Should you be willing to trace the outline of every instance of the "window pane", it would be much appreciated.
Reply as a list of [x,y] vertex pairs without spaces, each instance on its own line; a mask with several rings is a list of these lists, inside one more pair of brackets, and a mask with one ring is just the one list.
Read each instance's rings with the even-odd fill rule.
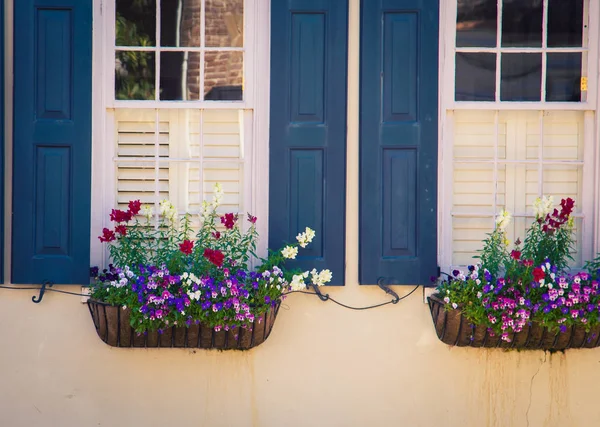
[[549,47],[582,47],[583,15],[583,0],[549,0],[548,5],[548,39],[547,43]]
[[496,55],[492,53],[456,53],[455,101],[495,101]]
[[116,0],[116,31],[115,40],[117,46],[154,46],[156,42],[156,5],[155,0],[139,0],[135,1],[127,0]]
[[541,67],[542,59],[541,54],[503,53],[501,57],[501,90],[500,97],[501,101],[540,101],[541,95]]
[[497,0],[458,0],[456,46],[459,47],[496,47],[497,31]]
[[206,0],[206,46],[211,47],[243,47],[243,0]]
[[201,23],[201,0],[161,0],[161,46],[178,47],[200,47]]
[[502,29],[502,47],[542,47],[542,32],[543,0],[503,0]]
[[242,86],[243,78],[243,52],[205,52],[204,100],[243,100],[243,90]]
[[142,52],[120,51],[116,52],[115,65],[115,99],[120,100],[155,100],[155,52]]
[[196,52],[161,52],[161,58],[160,81],[160,93],[159,95],[161,100],[199,100],[200,53]]
[[582,53],[548,53],[547,58],[546,100],[550,101],[581,102],[581,87]]

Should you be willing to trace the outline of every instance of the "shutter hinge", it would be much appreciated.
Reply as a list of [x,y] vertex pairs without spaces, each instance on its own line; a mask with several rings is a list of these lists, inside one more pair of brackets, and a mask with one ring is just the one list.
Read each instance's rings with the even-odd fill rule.
[[49,288],[53,286],[53,283],[49,281],[44,281],[41,286],[40,291],[38,296],[33,296],[32,299],[33,303],[39,304],[42,300],[46,291],[47,286]]
[[437,266],[437,276],[435,277],[439,278],[441,275],[441,267],[439,266]]

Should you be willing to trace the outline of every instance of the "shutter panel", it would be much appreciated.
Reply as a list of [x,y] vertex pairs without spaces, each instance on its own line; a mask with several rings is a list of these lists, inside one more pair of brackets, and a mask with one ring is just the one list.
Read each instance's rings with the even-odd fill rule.
[[12,283],[38,283],[49,281],[60,284],[89,284],[90,239],[91,162],[92,30],[92,0],[19,0],[15,2],[15,34],[13,192]]
[[300,268],[330,268],[334,274],[332,284],[343,285],[345,242],[345,149],[346,115],[347,27],[347,2],[338,0],[289,0],[271,2],[271,97],[269,247],[278,248],[285,242],[295,242],[295,236],[307,226],[316,230],[316,237],[311,245],[301,250],[293,266]]
[[402,284],[428,284],[437,269],[437,173],[438,109],[438,0],[362,0],[361,98],[360,237],[360,284],[375,284],[381,276]]
[[5,208],[4,201],[4,152],[5,148],[4,137],[4,125],[5,115],[4,104],[5,100],[4,93],[4,0],[0,0],[0,176],[0,238],[2,243],[0,245],[0,284],[4,283],[4,212]]

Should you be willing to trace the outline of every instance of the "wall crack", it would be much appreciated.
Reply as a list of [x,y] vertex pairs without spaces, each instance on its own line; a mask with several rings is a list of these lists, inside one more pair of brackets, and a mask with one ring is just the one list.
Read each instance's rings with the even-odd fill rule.
[[546,363],[547,359],[547,353],[548,352],[544,351],[544,357],[539,366],[537,370],[532,377],[530,381],[529,400],[529,401],[526,413],[526,417],[527,427],[531,426],[530,425],[529,420],[529,413],[531,408],[532,402],[533,383],[535,379],[539,373],[543,365]]

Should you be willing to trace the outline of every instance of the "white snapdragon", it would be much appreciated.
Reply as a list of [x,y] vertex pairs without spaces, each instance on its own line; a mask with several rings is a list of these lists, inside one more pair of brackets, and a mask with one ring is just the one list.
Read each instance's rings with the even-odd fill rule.
[[305,285],[304,278],[305,278],[303,274],[299,275],[293,275],[292,282],[291,280],[290,286],[291,290],[295,291],[302,290],[306,288],[306,283]]
[[141,210],[143,216],[149,221],[151,220],[154,215],[153,207],[150,205],[143,205],[142,209]]
[[169,201],[168,200],[164,200],[160,202],[160,209],[161,215],[169,221],[169,222],[174,223],[177,217],[177,211],[173,204]]
[[537,219],[541,219],[545,218],[547,214],[548,214],[552,211],[553,203],[554,205],[554,200],[553,196],[543,196],[542,198],[538,197],[534,202],[533,209],[535,215]]
[[317,286],[321,286],[331,281],[332,277],[332,274],[330,270],[326,269],[319,272],[318,273],[316,269],[311,270],[311,280],[313,284]]
[[215,209],[221,204],[224,192],[220,183],[215,183],[214,188],[214,196],[212,204],[213,209]]
[[290,246],[286,246],[281,252],[284,257],[288,259],[295,259],[298,253],[298,248],[296,247]]
[[303,233],[299,233],[296,237],[297,240],[300,246],[304,248],[310,243],[311,243],[313,239],[315,236],[315,231],[311,229],[307,226],[305,230]]
[[502,210],[499,214],[496,219],[496,225],[499,230],[504,231],[508,225],[509,225],[512,218],[510,213],[506,210]]

